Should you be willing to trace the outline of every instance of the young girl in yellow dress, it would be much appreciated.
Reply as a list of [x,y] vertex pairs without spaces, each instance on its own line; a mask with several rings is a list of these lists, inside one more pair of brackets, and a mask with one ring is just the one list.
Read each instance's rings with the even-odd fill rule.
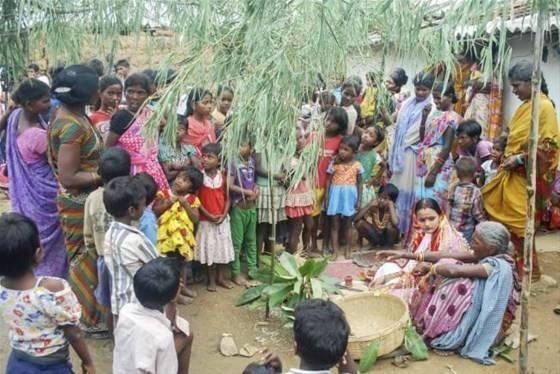
[[179,172],[175,178],[170,189],[166,191],[159,191],[154,202],[153,211],[158,217],[158,235],[157,248],[161,255],[181,258],[185,263],[181,268],[181,276],[182,282],[180,303],[185,303],[196,297],[196,293],[186,287],[186,263],[192,260],[196,243],[195,234],[195,226],[199,220],[199,208],[201,204],[196,194],[203,181],[203,174],[196,168],[190,166]]

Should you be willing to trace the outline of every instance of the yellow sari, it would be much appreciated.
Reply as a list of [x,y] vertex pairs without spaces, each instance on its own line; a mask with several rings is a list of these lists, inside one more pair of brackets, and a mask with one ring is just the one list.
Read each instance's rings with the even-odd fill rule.
[[365,92],[364,99],[360,105],[361,111],[361,117],[365,119],[366,118],[374,116],[376,111],[376,99],[378,90],[377,87],[366,87]]
[[454,105],[454,111],[462,116],[464,116],[466,108],[464,107],[466,96],[466,90],[464,86],[464,83],[468,78],[471,72],[472,64],[466,63],[461,64],[455,64],[453,72],[453,87],[457,97],[458,101]]
[[[483,195],[485,208],[490,218],[504,224],[511,233],[524,238],[525,223],[527,215],[527,178],[525,168],[522,166],[513,170],[501,170],[492,181],[483,187],[481,191]],[[539,111],[539,129],[537,145],[538,149],[537,162],[537,207],[536,222],[539,223],[546,200],[551,195],[545,191],[550,189],[558,163],[558,150],[559,130],[555,110],[547,96],[542,93]],[[504,154],[504,158],[519,154],[526,154],[530,129],[531,113],[531,103],[528,99],[518,107],[510,123],[507,144]]]

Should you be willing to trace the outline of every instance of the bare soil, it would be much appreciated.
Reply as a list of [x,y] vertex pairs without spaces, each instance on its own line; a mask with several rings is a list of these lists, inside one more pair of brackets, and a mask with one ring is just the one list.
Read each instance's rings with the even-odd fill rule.
[[[248,343],[257,347],[269,347],[278,353],[282,359],[285,368],[297,367],[298,361],[293,352],[292,338],[290,329],[283,327],[284,321],[277,313],[266,322],[263,310],[252,310],[246,307],[237,308],[233,305],[243,290],[238,287],[232,290],[219,289],[216,293],[207,292],[203,285],[192,286],[199,294],[192,305],[180,307],[179,312],[189,320],[195,337],[192,356],[191,373],[198,374],[216,373],[235,374],[241,373],[247,364],[260,359],[258,354],[252,358],[222,357],[218,351],[218,344],[222,333],[232,333],[239,348]],[[542,374],[560,373],[560,317],[551,311],[560,301],[560,289],[553,288],[543,292],[537,292],[530,300],[530,332],[539,336],[537,341],[530,344],[529,373]],[[518,350],[510,355],[516,362],[512,364],[500,359],[495,366],[483,366],[457,356],[441,357],[432,353],[426,362],[413,362],[405,369],[400,369],[392,365],[390,359],[377,361],[372,372],[395,373],[409,373],[458,374],[481,373],[510,374],[517,373]],[[537,236],[537,247],[542,252],[540,258],[543,273],[560,281],[560,232]],[[88,345],[93,355],[98,373],[110,373],[112,360],[112,342],[106,341],[88,340]],[[4,324],[0,324],[0,367],[5,367],[10,348],[7,342],[7,330]],[[6,200],[0,196],[0,212],[9,210]],[[79,362],[73,354],[74,367],[79,368]]]

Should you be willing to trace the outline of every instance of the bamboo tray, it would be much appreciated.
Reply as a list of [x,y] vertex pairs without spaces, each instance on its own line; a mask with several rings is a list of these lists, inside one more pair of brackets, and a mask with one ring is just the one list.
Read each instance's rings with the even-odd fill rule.
[[402,345],[404,338],[405,330],[409,321],[409,314],[408,307],[405,302],[396,296],[388,295],[375,295],[370,292],[358,294],[347,296],[336,301],[345,314],[351,330],[348,346],[348,350],[354,359],[359,359],[370,344],[375,341],[379,342],[379,347],[378,356],[387,355]]

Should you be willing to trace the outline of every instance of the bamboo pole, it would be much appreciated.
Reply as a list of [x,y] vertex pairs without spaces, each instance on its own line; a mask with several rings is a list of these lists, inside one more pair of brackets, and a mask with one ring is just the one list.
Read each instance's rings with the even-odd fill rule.
[[532,256],[534,244],[535,219],[535,212],[536,168],[537,148],[539,117],[540,96],[541,78],[541,64],[544,36],[544,22],[547,11],[542,7],[547,5],[547,0],[537,0],[538,17],[535,32],[532,80],[531,115],[531,121],[528,145],[528,154],[525,165],[526,169],[528,198],[527,205],[527,213],[525,233],[523,255],[524,260],[521,301],[521,318],[520,329],[519,374],[526,374],[528,369],[528,342],[529,320],[529,302],[531,286],[532,269],[533,265],[532,260]]
[[[270,272],[271,272],[269,284],[272,285],[274,276],[274,269],[276,261],[276,219],[274,200],[273,187],[273,174],[271,171],[271,167],[272,153],[267,145],[265,149],[265,155],[267,162],[268,180],[268,184],[270,196],[270,203],[272,211],[272,225],[269,238],[271,249],[272,247]],[[267,300],[265,311],[265,319],[268,320],[270,316],[270,310],[269,305]],[[266,241],[265,246],[266,248]]]

